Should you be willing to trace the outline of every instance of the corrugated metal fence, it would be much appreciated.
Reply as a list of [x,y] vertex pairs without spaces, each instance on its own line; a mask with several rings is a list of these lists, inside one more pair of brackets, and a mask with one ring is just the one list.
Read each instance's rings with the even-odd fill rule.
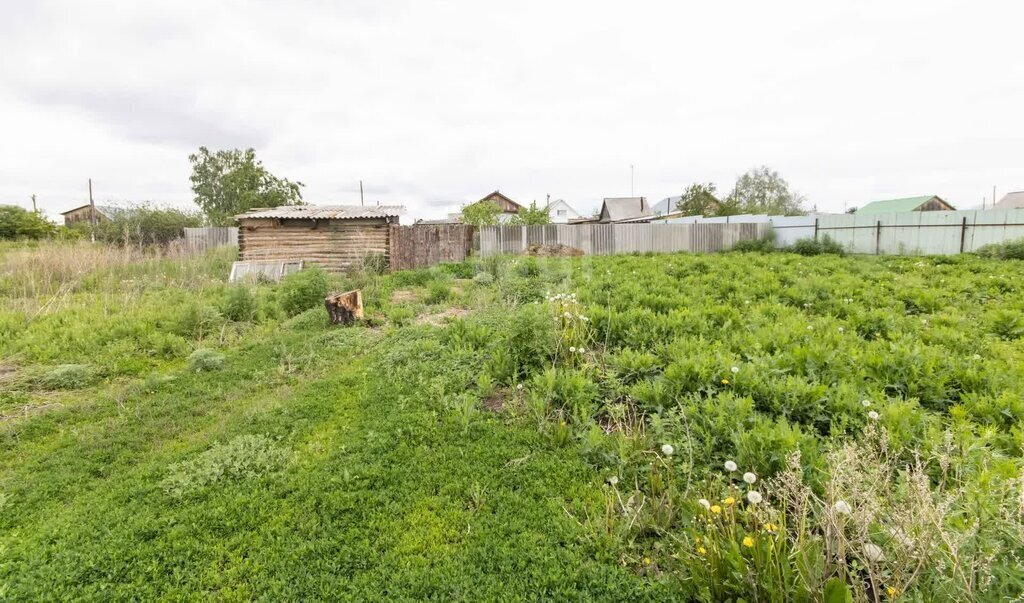
[[780,216],[744,215],[715,218],[690,217],[665,220],[664,225],[688,224],[769,222],[775,231],[777,247],[786,247],[801,239],[828,236],[839,242],[852,253],[898,255],[954,254],[975,251],[984,245],[1024,238],[1024,210],[945,211],[933,212],[905,212],[869,215],[850,214],[784,217]]
[[592,224],[525,226],[496,226],[480,228],[480,253],[483,257],[499,254],[521,254],[534,245],[563,245],[579,249],[588,255],[605,255],[638,252],[711,252],[729,249],[741,240],[765,237],[770,229],[769,223],[746,224]]
[[188,249],[197,251],[215,247],[227,245],[238,246],[238,227],[201,227],[199,228],[184,228],[185,244]]

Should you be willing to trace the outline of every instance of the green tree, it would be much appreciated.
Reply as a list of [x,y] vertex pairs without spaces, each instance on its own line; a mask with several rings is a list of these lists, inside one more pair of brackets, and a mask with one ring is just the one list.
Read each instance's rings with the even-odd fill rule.
[[677,204],[675,209],[687,216],[716,216],[722,203],[715,195],[716,186],[712,183],[702,184],[696,183],[687,187]]
[[488,200],[469,204],[462,207],[462,223],[475,226],[489,226],[498,224],[498,216],[501,212],[501,208],[496,202]]
[[29,211],[20,207],[11,205],[0,205],[0,239],[40,239],[56,233],[56,226],[37,212]]
[[523,209],[511,219],[510,224],[515,225],[541,225],[550,224],[550,216],[546,208],[539,208],[534,200],[528,208]]
[[751,170],[739,177],[733,190],[727,200],[740,213],[783,215],[798,215],[806,213],[803,207],[804,197],[790,190],[789,185],[778,173],[765,166]]
[[236,149],[211,152],[205,147],[200,147],[199,152],[188,157],[192,167],[191,181],[196,203],[202,210],[211,225],[230,225],[232,216],[256,207],[271,207],[302,204],[301,188],[304,184],[273,176],[256,157],[253,149],[240,150]]

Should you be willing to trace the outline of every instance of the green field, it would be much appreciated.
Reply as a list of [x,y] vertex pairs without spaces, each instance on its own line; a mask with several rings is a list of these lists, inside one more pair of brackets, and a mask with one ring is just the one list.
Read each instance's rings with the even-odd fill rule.
[[[339,278],[308,270],[279,284],[228,286],[229,251],[200,256],[157,255],[80,244],[0,248],[0,600],[458,600],[843,601],[1010,600],[1024,593],[1024,262],[973,257],[869,258],[752,253],[483,260],[386,275],[361,272]],[[364,289],[368,320],[354,327],[328,327],[323,293],[356,287]]]

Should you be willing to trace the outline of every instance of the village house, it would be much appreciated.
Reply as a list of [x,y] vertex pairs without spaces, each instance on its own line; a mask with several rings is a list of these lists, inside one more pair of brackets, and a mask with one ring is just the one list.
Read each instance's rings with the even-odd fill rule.
[[999,210],[1020,209],[1024,209],[1024,191],[1016,191],[1008,193],[1001,198],[999,202],[995,203],[992,209]]
[[561,199],[557,199],[548,204],[546,208],[551,223],[556,224],[564,224],[568,223],[572,220],[576,220],[581,217],[579,213],[566,202]]
[[936,195],[877,201],[869,203],[855,212],[858,215],[869,215],[902,212],[947,211],[955,211],[954,207],[937,196]]
[[[467,207],[472,207],[484,203],[491,202],[496,204],[499,208],[500,212],[497,217],[498,223],[503,224],[510,222],[512,218],[522,210],[523,206],[496,190]],[[456,215],[461,218],[461,213]]]
[[390,252],[391,226],[399,224],[399,216],[405,211],[401,206],[315,205],[302,205],[257,209],[235,216],[239,224],[238,240],[240,261],[297,260],[317,264],[329,271],[338,272],[360,265],[370,257],[378,257],[387,266]]
[[110,206],[86,204],[61,213],[64,219],[64,226],[71,226],[77,223],[97,223],[113,219],[118,214],[124,210],[118,207]]
[[645,197],[624,197],[620,198],[604,198],[597,221],[601,223],[612,223],[626,221],[634,221],[638,219],[653,217],[650,206],[648,205]]

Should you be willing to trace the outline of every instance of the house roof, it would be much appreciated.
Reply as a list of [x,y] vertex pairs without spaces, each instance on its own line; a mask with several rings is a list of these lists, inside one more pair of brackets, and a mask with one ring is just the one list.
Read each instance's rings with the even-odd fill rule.
[[[109,219],[113,219],[114,216],[124,211],[124,208],[107,205],[96,205],[95,207],[98,213]],[[90,207],[90,203],[67,210],[67,211],[61,212],[61,215],[65,215],[76,211]]]
[[562,199],[555,199],[548,204],[545,208],[546,211],[550,211],[558,206],[559,207],[563,207],[573,212],[578,214],[574,208]]
[[295,206],[282,206],[274,208],[256,208],[245,213],[234,216],[235,219],[252,219],[267,218],[341,220],[346,219],[368,219],[394,217],[401,215],[405,210],[404,206],[367,206],[345,205],[299,205]]
[[1024,191],[1016,191],[1005,194],[994,206],[993,209],[1024,209]]
[[651,215],[650,208],[647,206],[645,197],[623,197],[619,198],[604,198],[601,213],[601,220],[612,222]]
[[944,203],[946,203],[935,195],[922,196],[876,201],[872,202],[857,210],[856,214],[876,214],[896,212],[904,212],[913,211],[933,199],[938,199]]
[[[489,200],[495,197],[499,197],[519,209],[523,209],[524,206],[516,202],[505,195],[501,193],[497,190],[496,190],[491,193],[485,196],[476,202],[471,205],[475,205],[484,201]],[[514,212],[506,212],[509,213],[516,213]]]
[[651,207],[651,212],[656,215],[665,215],[674,211],[676,206],[681,199],[681,196],[670,196],[660,201]]

